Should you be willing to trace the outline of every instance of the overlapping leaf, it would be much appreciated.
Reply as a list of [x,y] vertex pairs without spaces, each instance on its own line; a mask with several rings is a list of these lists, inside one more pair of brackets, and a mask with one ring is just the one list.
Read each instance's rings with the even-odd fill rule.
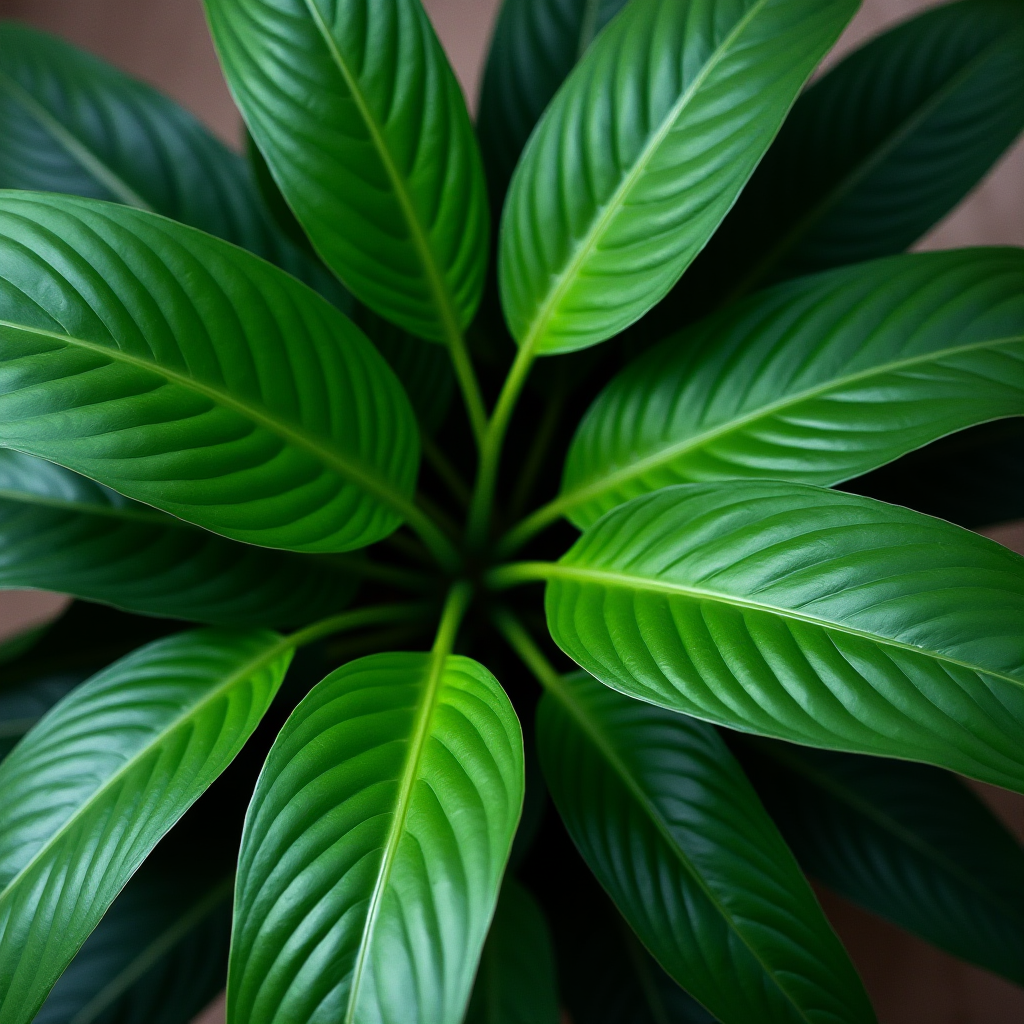
[[752,780],[804,869],[840,893],[954,954],[1024,985],[1024,850],[974,794],[953,775],[925,765],[800,748],[767,740],[740,752]]
[[311,551],[340,551],[361,547],[390,533],[400,522],[417,474],[418,440],[413,414],[398,382],[376,350],[341,313],[285,273],[220,240],[154,215],[116,205],[40,193],[0,192],[0,444],[49,459],[214,532],[261,545]]
[[248,813],[239,862],[228,992],[228,1020],[234,1024],[282,1024],[296,1020],[379,1021],[385,1024],[462,1019],[523,802],[523,752],[520,726],[502,688],[486,669],[466,657],[411,653],[368,656],[342,667],[318,684],[293,713],[270,753]]
[[209,21],[228,82],[281,190],[318,252],[358,299],[417,336],[443,341],[469,322],[479,302],[486,263],[488,214],[481,162],[461,92],[419,0],[399,0],[384,4],[361,0],[205,0]]
[[875,1020],[860,982],[787,847],[739,767],[711,726],[622,696],[582,673],[566,678],[557,691],[544,694],[538,714],[538,747],[552,796],[580,852],[635,931],[667,971],[723,1023]]
[[973,249],[894,257],[777,286],[734,306],[667,340],[627,368],[601,394],[580,425],[568,455],[558,507],[578,526],[587,527],[608,509],[632,497],[673,483],[746,477],[771,477],[830,485],[863,474],[938,437],[979,422],[1024,413],[1024,252],[1014,249]]
[[148,645],[112,665],[69,694],[30,731],[0,765],[0,978],[0,1018],[7,1024],[28,1024],[51,988],[132,874],[166,831],[227,766],[255,728],[280,685],[292,652],[274,633],[204,630],[176,635]]
[[636,0],[605,30],[567,80],[530,139],[512,183],[502,220],[498,265],[502,304],[512,334],[520,345],[540,353],[571,351],[602,341],[634,321],[666,294],[718,226],[772,139],[801,86],[858,6],[851,0]]
[[659,705],[734,728],[815,746],[926,761],[1024,793],[1024,558],[978,535],[896,506],[808,485],[767,481],[734,481],[725,483],[678,485],[633,500],[599,519],[555,566],[537,568],[550,578],[545,602],[551,636],[576,662],[610,686]]

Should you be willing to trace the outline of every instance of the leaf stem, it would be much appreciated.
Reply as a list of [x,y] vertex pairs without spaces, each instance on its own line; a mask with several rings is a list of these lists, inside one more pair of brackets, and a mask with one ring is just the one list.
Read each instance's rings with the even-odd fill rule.
[[432,650],[435,657],[447,657],[451,652],[459,626],[467,610],[472,593],[472,585],[466,581],[459,581],[450,588],[444,606]]
[[539,561],[526,561],[501,565],[487,572],[484,577],[484,583],[489,589],[500,590],[509,589],[516,586],[529,583],[546,581],[558,568],[556,563]]
[[565,500],[565,495],[559,495],[521,520],[498,541],[495,550],[496,557],[507,557],[513,554],[533,537],[559,520],[567,509],[571,507],[571,503]]
[[482,448],[487,433],[488,425],[486,409],[462,331],[458,330],[454,323],[448,323],[446,319],[447,346],[466,409],[478,450]]
[[562,676],[549,661],[528,631],[515,614],[508,609],[500,606],[492,611],[492,621],[512,649],[546,690],[559,694],[563,691]]
[[281,646],[285,648],[299,648],[329,635],[369,625],[397,622],[410,621],[427,617],[435,605],[425,602],[397,603],[373,606],[341,613],[321,620],[288,635],[282,642]]

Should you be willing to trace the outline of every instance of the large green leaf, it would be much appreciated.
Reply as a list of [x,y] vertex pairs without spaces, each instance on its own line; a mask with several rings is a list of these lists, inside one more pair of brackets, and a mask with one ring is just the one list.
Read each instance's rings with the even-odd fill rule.
[[550,579],[545,602],[551,635],[570,657],[607,684],[636,697],[719,724],[811,745],[930,762],[1024,793],[1024,558],[980,536],[897,506],[809,485],[766,480],[671,486],[618,507],[589,529],[557,565],[536,567]]
[[584,673],[576,673],[545,694],[538,710],[538,748],[552,797],[581,854],[629,923],[665,969],[724,1024],[875,1020],[862,985],[787,847],[734,759],[712,726],[617,694]]
[[578,527],[590,526],[603,512],[637,495],[673,483],[745,477],[771,477],[829,485],[863,474],[944,434],[994,418],[1024,414],[1024,251],[1013,249],[970,249],[951,252],[898,256],[781,285],[736,304],[662,343],[627,368],[600,395],[579,427],[569,451],[558,506]]
[[1024,985],[1024,850],[976,796],[956,776],[925,765],[801,748],[769,740],[740,752],[748,773],[803,868],[839,893],[953,953]]
[[494,204],[499,207],[515,166],[530,133],[566,76],[605,24],[620,10],[626,0],[504,0],[496,22],[483,77],[477,121],[477,132]]
[[28,1024],[50,989],[116,896],[159,839],[227,766],[255,728],[280,685],[291,657],[291,648],[274,633],[206,630],[179,634],[145,646],[101,672],[65,697],[28,733],[0,765],[0,1018],[7,1024]]
[[481,162],[461,91],[419,0],[394,0],[386,4],[357,0],[206,0],[207,15],[228,82],[278,185],[318,252],[359,300],[419,337],[445,341],[470,321],[480,299],[487,256],[488,212]]
[[552,941],[542,912],[529,892],[512,878],[506,877],[484,948],[464,1024],[558,1024],[559,1014]]
[[418,435],[412,410],[394,375],[366,338],[336,309],[285,273],[225,242],[149,213],[97,201],[36,193],[0,192],[0,444],[47,458],[217,533],[261,545],[311,551],[343,551],[363,546],[391,533],[408,512],[418,463]]
[[188,1024],[223,988],[225,982],[231,918],[232,877],[208,878],[196,871],[172,870],[146,862],[117,898],[49,994],[32,1024]]
[[523,749],[519,722],[502,688],[486,669],[466,657],[390,652],[363,658],[340,668],[315,687],[292,714],[271,751],[248,812],[239,863],[228,990],[228,1020],[234,1024],[290,1024],[295,1021],[379,1022],[386,1024],[459,1021],[466,1006],[523,800]]
[[35,588],[67,593],[138,612],[221,625],[246,626],[260,625],[287,626],[302,624],[340,610],[353,596],[356,579],[311,557],[271,551],[225,540],[137,502],[51,463],[18,452],[0,449],[0,588]]
[[513,179],[503,216],[499,246],[499,278],[502,302],[511,333],[522,347],[541,353],[570,351],[601,342],[634,321],[666,294],[717,228],[772,139],[801,86],[857,8],[856,0],[634,0],[599,37],[563,86],[532,135]]

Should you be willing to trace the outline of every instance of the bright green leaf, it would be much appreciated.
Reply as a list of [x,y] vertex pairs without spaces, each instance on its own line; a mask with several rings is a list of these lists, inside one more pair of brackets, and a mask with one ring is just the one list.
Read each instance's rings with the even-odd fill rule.
[[275,633],[204,630],[179,634],[142,647],[73,690],[30,731],[0,765],[0,978],[0,1018],[7,1024],[29,1024],[50,989],[131,875],[167,830],[230,763],[258,723],[280,685],[292,651]]
[[55,465],[22,453],[0,449],[0,588],[33,588],[67,593],[141,613],[230,626],[297,626],[341,610],[353,596],[356,579],[309,556],[275,552],[231,542],[196,528]]
[[377,351],[342,314],[293,278],[243,251],[193,229],[123,206],[48,194],[0,192],[0,444],[49,459],[214,532],[253,544],[310,551],[343,551],[364,546],[392,532],[409,512],[418,462],[418,438],[414,416],[400,385]]
[[543,697],[538,712],[538,747],[551,795],[578,849],[633,929],[669,974],[725,1024],[875,1020],[863,987],[792,856],[739,767],[712,726],[618,694],[580,672]]
[[315,687],[292,714],[269,755],[248,812],[239,863],[228,990],[228,1019],[231,1024],[279,1024],[314,1020],[392,1024],[459,1021],[467,1003],[522,805],[524,780],[522,736],[516,715],[496,679],[479,663],[457,655],[441,660],[427,653],[386,653],[363,658],[340,668]]
[[487,255],[488,211],[480,158],[461,91],[419,0],[394,0],[385,4],[345,0],[206,0],[207,15],[228,82],[278,185],[318,252],[359,300],[417,336],[445,341],[469,322],[480,300]]
[[725,483],[678,485],[633,500],[602,517],[550,570],[546,604],[551,635],[567,654],[602,681],[632,696],[733,728],[815,746],[926,761],[1024,793],[1024,558],[978,535],[900,507],[811,485],[768,481],[734,481]]
[[978,798],[956,776],[925,765],[809,749],[762,740],[741,752],[747,771],[804,870],[852,900],[958,956],[1024,985],[1024,850]]
[[1016,249],[968,249],[949,252],[898,256],[781,285],[736,304],[669,339],[632,364],[604,390],[582,421],[569,451],[558,506],[581,529],[627,499],[674,483],[747,477],[777,478],[829,485],[863,474],[943,435],[986,420],[1024,414],[1024,252]]
[[532,135],[513,179],[503,216],[499,246],[499,275],[502,303],[511,332],[521,346],[541,354],[569,351],[599,343],[633,322],[665,295],[717,228],[772,139],[802,85],[857,8],[857,0],[635,0],[605,30],[567,80]]

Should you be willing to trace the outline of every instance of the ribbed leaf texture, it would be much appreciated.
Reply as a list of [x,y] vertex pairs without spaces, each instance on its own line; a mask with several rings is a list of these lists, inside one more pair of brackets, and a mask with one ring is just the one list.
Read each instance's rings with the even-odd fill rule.
[[483,952],[464,1024],[559,1024],[559,1009],[552,942],[542,911],[528,891],[513,878],[506,876]]
[[145,84],[57,38],[17,23],[0,22],[0,136],[5,139],[0,155],[0,187],[55,192],[118,202],[159,213],[233,242],[283,267],[344,308],[351,301],[331,275],[280,233],[266,211],[245,161],[212,136],[191,113]]
[[803,868],[841,894],[956,955],[1024,985],[1024,850],[985,806],[957,777],[926,765],[801,748],[768,740],[739,752],[751,778]]
[[926,761],[1024,793],[1024,558],[978,535],[899,507],[810,485],[764,481],[672,486],[622,505],[591,527],[548,574],[547,617],[553,638],[574,661],[609,685],[641,699],[723,725],[816,746]]
[[228,765],[259,722],[283,679],[292,652],[275,633],[204,630],[179,634],[147,645],[102,671],[63,699],[30,731],[0,765],[0,978],[0,1018],[7,1024],[28,1024],[51,988],[132,874],[167,830]]
[[536,128],[512,181],[502,221],[498,267],[502,304],[511,332],[519,344],[541,353],[567,352],[601,342],[634,321],[665,295],[717,228],[772,139],[804,81],[858,7],[854,0],[636,0],[605,30],[570,76]]
[[148,861],[127,885],[56,984],[32,1024],[188,1024],[224,987],[230,934],[232,877],[213,880],[191,872],[154,868]]
[[269,755],[248,813],[239,861],[228,991],[228,1020],[234,1024],[360,1024],[364,1022],[441,1024],[462,1020],[522,806],[524,778],[522,736],[514,711],[497,681],[480,664],[458,655],[442,659],[427,653],[387,653],[363,658],[340,668],[315,687],[292,714]]
[[551,795],[578,849],[633,929],[666,970],[724,1024],[822,1021],[874,1021],[863,987],[792,856],[739,766],[711,726],[620,695],[580,672],[543,697],[538,712],[538,748]]
[[355,593],[355,579],[310,557],[270,551],[225,540],[137,502],[53,464],[19,452],[0,449],[0,588],[33,588],[67,593],[144,614],[159,615],[213,624],[238,626],[303,624],[342,609]]
[[999,417],[1024,414],[1024,252],[1016,249],[969,249],[949,252],[898,256],[783,284],[736,304],[662,343],[628,367],[598,397],[579,427],[567,457],[559,505],[577,526],[588,527],[605,511],[641,493],[680,482],[750,477],[777,478],[829,485],[858,476],[957,429]]
[[442,341],[470,321],[480,299],[487,257],[488,210],[481,162],[461,91],[419,0],[282,0],[205,0],[209,21],[229,85],[281,190],[321,256],[359,300],[417,336]]
[[504,0],[495,25],[483,78],[477,122],[477,130],[493,204],[499,208],[513,171],[529,135],[564,79],[602,28],[624,5],[625,0]]
[[299,282],[253,256],[191,228],[128,207],[41,193],[3,192],[0,203],[0,444],[47,458],[214,532],[261,545],[311,551],[340,551],[361,547],[394,531],[416,480],[418,439],[414,416],[400,385],[378,352],[341,313]]

